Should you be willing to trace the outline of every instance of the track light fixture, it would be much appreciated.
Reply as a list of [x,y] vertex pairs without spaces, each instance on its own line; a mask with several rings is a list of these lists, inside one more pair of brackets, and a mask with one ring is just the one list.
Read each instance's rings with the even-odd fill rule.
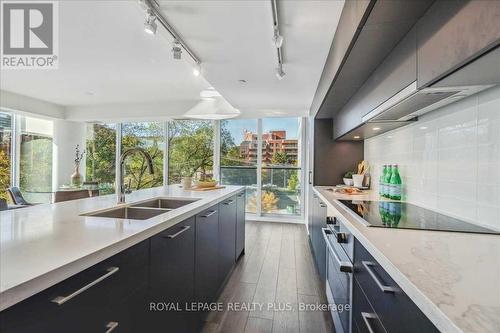
[[278,28],[275,25],[274,30],[274,34],[272,40],[276,48],[281,48],[283,44],[283,36],[280,35],[279,32]]
[[156,34],[157,29],[157,25],[156,21],[157,17],[154,14],[149,8],[146,13],[146,19],[144,25],[144,31],[149,34],[154,35]]
[[177,60],[180,60],[182,55],[182,50],[180,42],[176,39],[175,39],[173,43],[172,48],[173,58]]
[[277,68],[276,69],[276,75],[279,80],[282,80],[283,78],[286,74],[283,70],[282,65],[283,64],[279,64]]

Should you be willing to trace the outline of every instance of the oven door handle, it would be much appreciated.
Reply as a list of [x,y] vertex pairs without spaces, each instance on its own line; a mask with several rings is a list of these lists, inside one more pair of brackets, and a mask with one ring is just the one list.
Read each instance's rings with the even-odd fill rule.
[[330,230],[327,228],[322,228],[322,231],[323,237],[327,246],[329,253],[331,253],[337,262],[340,267],[340,271],[343,272],[348,273],[352,273],[353,271],[353,264],[349,262],[345,261],[341,261],[337,254],[331,245],[329,240],[327,234]]

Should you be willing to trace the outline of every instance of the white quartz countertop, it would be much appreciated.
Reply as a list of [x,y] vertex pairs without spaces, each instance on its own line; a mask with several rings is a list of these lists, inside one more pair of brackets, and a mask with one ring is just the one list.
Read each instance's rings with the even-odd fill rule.
[[188,218],[233,195],[244,188],[240,186],[227,186],[222,189],[202,192],[198,191],[184,191],[177,185],[168,186],[137,191],[127,196],[127,204],[158,197],[195,198],[200,199],[180,208],[170,211],[147,220],[136,220],[81,216],[81,214],[116,206],[116,195],[110,195],[51,204],[43,204],[21,209],[0,212],[0,311],[45,289],[79,272]]
[[[325,189],[329,187],[317,186],[314,190],[333,212],[337,211],[344,217],[343,221],[351,232],[391,276],[422,311],[435,325],[441,332],[459,332],[496,333],[500,332],[500,235],[494,235],[448,232],[417,230],[402,230],[368,227],[360,222],[361,218],[337,201],[345,198]],[[364,196],[349,196],[347,199],[356,200],[378,199],[375,194],[368,193]]]

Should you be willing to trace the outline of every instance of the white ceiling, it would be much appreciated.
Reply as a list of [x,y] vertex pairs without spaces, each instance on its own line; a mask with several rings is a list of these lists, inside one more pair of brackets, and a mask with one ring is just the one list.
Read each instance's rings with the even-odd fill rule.
[[[168,103],[198,100],[200,91],[212,85],[234,106],[242,110],[243,116],[307,114],[331,44],[343,4],[343,1],[278,1],[281,31],[285,38],[283,49],[285,78],[280,81],[275,77],[276,51],[271,42],[272,26],[270,1],[160,1],[161,7],[166,17],[203,62],[202,77],[193,77],[191,64],[185,51],[181,62],[173,60],[171,54],[171,38],[165,33],[149,36],[143,32],[144,12],[135,0],[127,1],[61,1],[59,7],[60,64],[58,70],[1,70],[0,89],[37,98],[79,110],[94,106],[102,111],[106,109],[105,105],[150,104],[164,103],[168,114]],[[172,117],[181,111],[174,107]],[[245,84],[239,83],[240,78],[246,80]]]

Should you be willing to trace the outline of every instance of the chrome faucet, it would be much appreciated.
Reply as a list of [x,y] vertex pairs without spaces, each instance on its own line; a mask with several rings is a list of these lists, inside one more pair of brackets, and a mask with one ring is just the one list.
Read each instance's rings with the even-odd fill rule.
[[119,177],[120,181],[120,190],[118,194],[118,203],[125,203],[125,194],[130,192],[130,184],[127,190],[124,184],[125,165],[125,161],[128,156],[135,153],[139,153],[143,155],[147,162],[149,171],[152,176],[154,174],[153,163],[152,158],[148,152],[141,148],[132,148],[123,152],[120,157],[120,173]]

